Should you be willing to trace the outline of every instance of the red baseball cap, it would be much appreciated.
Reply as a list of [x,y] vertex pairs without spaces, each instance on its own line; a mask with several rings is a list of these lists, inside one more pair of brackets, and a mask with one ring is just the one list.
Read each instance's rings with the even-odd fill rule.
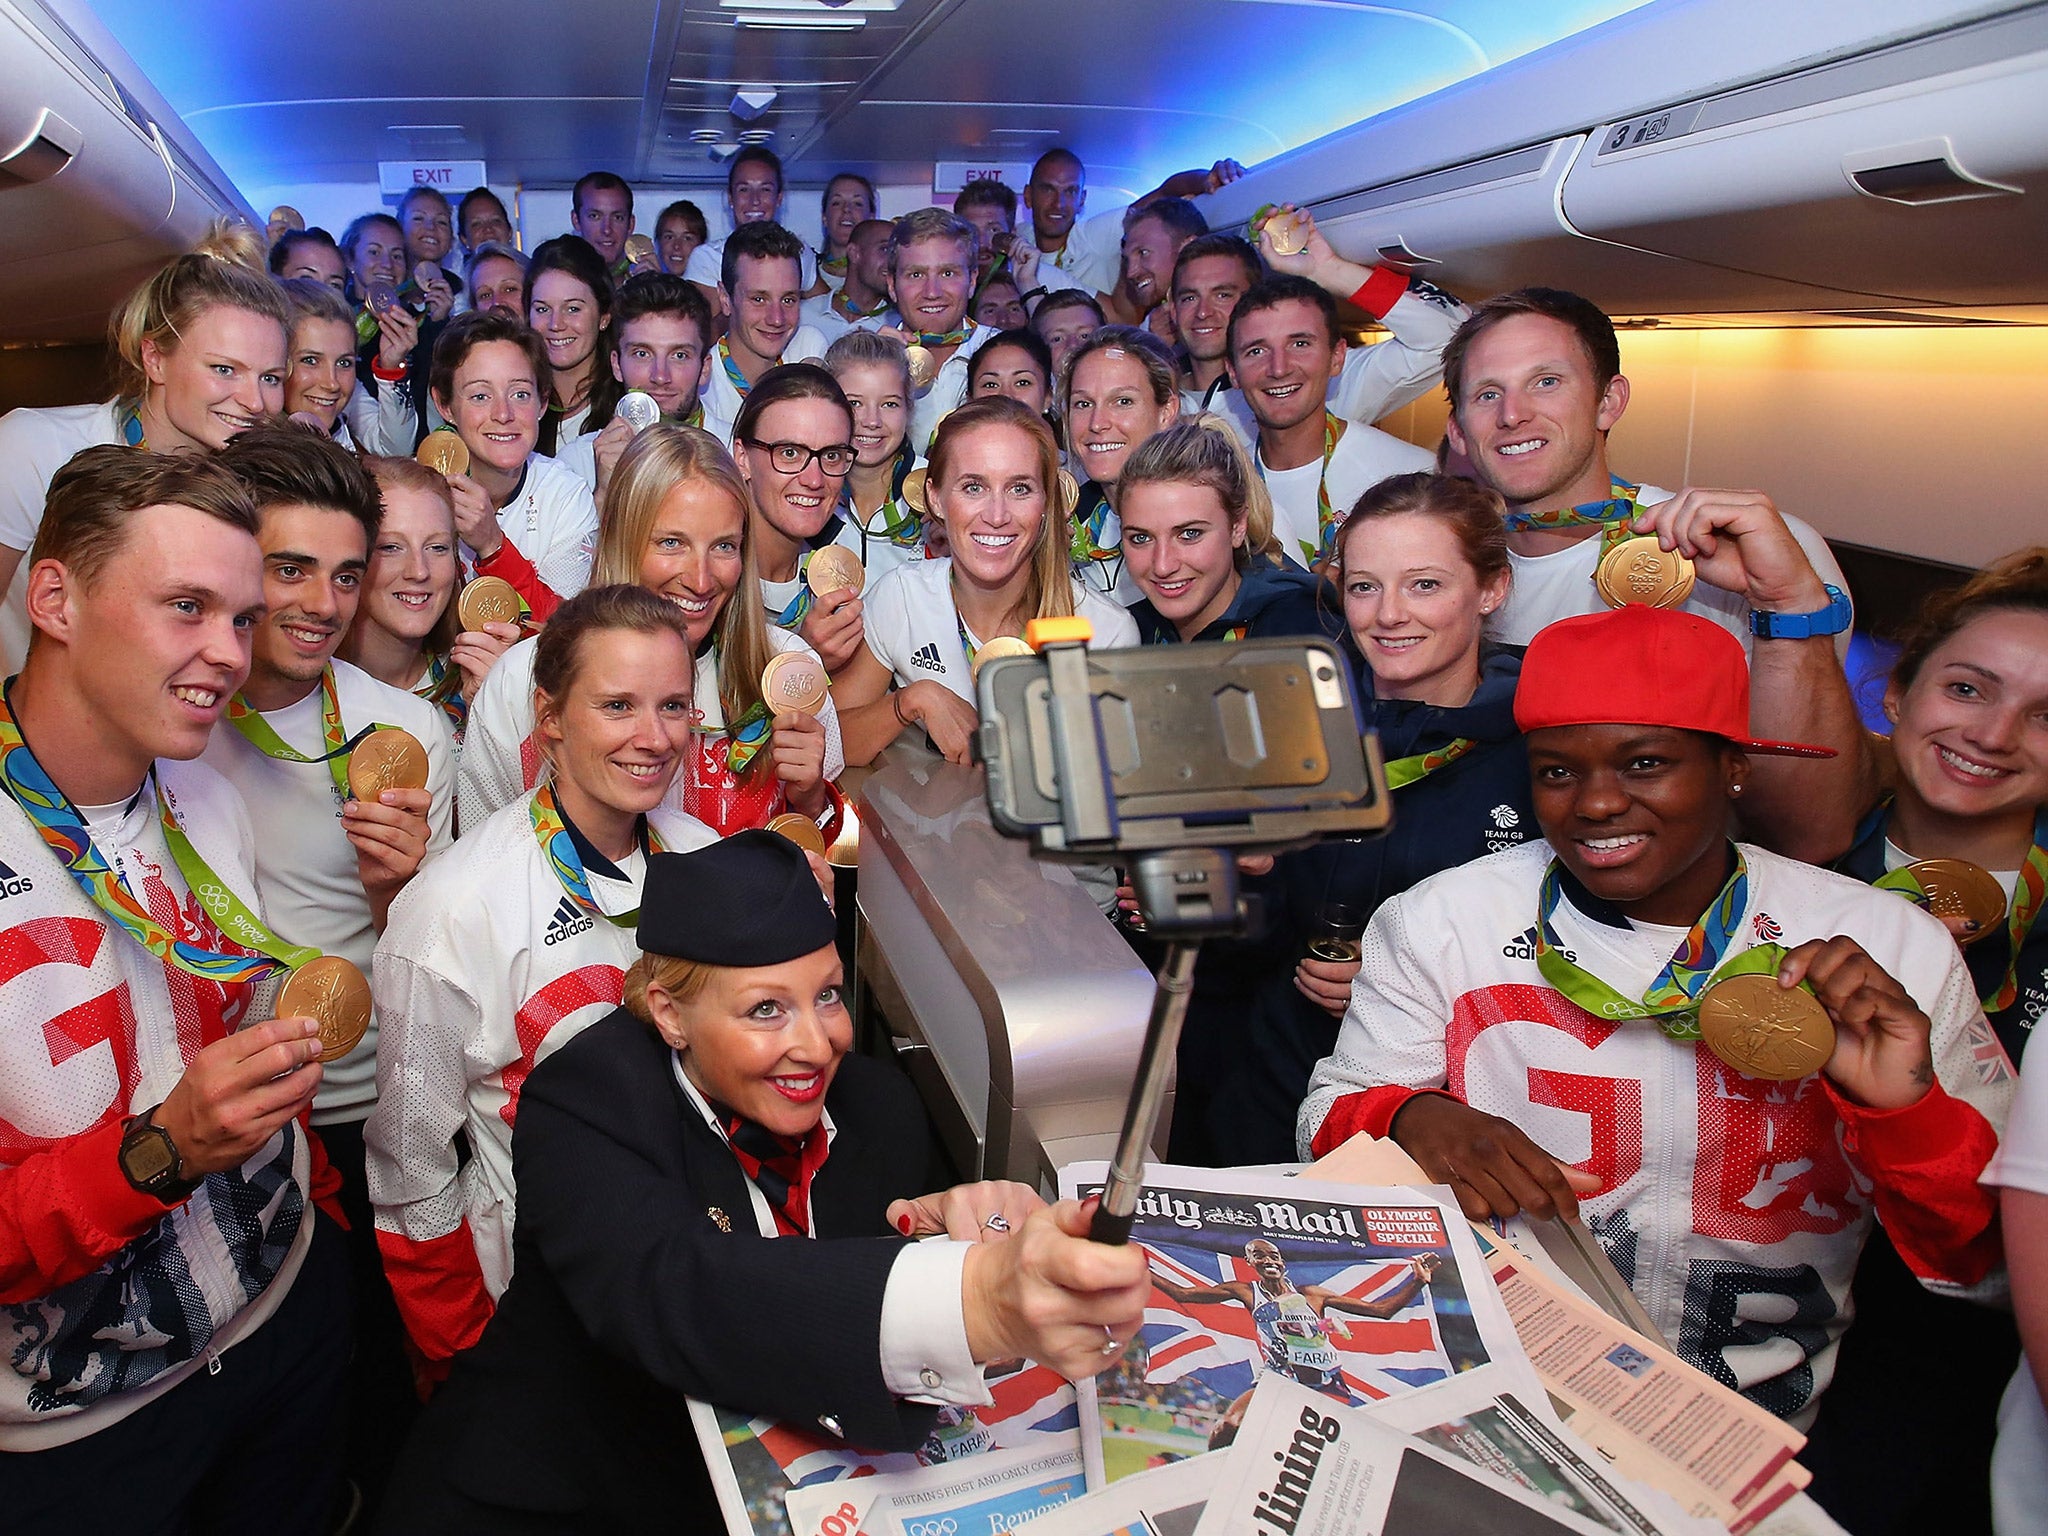
[[1630,603],[1614,610],[1560,620],[1540,630],[1527,648],[1516,693],[1515,718],[1522,731],[1586,724],[1648,725],[1698,731],[1720,736],[1748,753],[1815,758],[1835,757],[1833,748],[1749,738],[1749,671],[1742,643],[1725,628],[1697,614]]

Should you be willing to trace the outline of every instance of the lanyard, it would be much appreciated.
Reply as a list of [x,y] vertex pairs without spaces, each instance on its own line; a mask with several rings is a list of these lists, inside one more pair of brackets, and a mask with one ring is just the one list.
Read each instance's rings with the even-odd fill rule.
[[865,564],[867,540],[871,537],[880,538],[897,548],[908,550],[921,547],[924,536],[923,515],[904,499],[904,485],[914,465],[914,456],[906,440],[899,448],[889,496],[875,514],[880,523],[878,530],[863,522],[855,505],[850,481],[844,493],[844,503],[847,515],[861,535],[863,560]]
[[148,450],[144,428],[140,419],[139,406],[121,407],[116,416],[117,432],[121,442],[130,447]]
[[[2000,984],[1979,1000],[1988,1013],[1995,1014],[2010,1008],[2017,999],[2020,953],[2048,896],[2048,807],[2036,812],[2032,844],[2023,862],[2007,915],[2008,963]],[[1909,867],[1885,873],[1871,883],[1877,888],[1890,890],[1924,906],[1925,894]],[[1880,806],[1875,816],[1880,828],[1889,806]]]
[[318,950],[284,944],[212,871],[184,833],[154,772],[150,775],[166,843],[192,894],[214,918],[220,931],[259,953],[225,955],[178,938],[154,919],[95,846],[82,816],[52,781],[29,749],[4,697],[0,695],[0,786],[21,810],[93,904],[154,956],[191,974],[226,984],[253,983],[317,958]]
[[460,679],[444,656],[429,656],[427,672],[411,692],[436,705],[450,722],[458,737],[466,725],[467,704],[460,690]]
[[1429,752],[1400,758],[1384,764],[1388,789],[1393,791],[1420,780],[1455,761],[1479,745],[1475,739],[1459,737],[1442,747]]
[[1334,553],[1336,531],[1340,520],[1333,509],[1327,485],[1328,471],[1338,444],[1344,435],[1349,424],[1326,410],[1322,465],[1318,485],[1318,520],[1317,549],[1313,551],[1304,550],[1312,567]]
[[[638,908],[618,916],[603,912],[593,898],[583,863],[556,802],[552,782],[539,786],[530,803],[530,818],[535,835],[554,874],[571,899],[582,909],[620,928],[632,928],[637,925]],[[651,825],[644,823],[644,851],[650,854],[665,851]]]
[[1630,536],[1640,487],[1610,474],[1610,497],[1572,507],[1533,511],[1509,512],[1503,522],[1509,531],[1595,526],[1603,528],[1601,544],[1603,552]]
[[845,296],[844,287],[833,291],[829,303],[830,308],[845,320],[855,323],[880,314],[887,308],[888,300],[886,293],[879,297],[871,308],[863,310],[854,307]]
[[716,349],[727,381],[742,399],[746,397],[752,387],[732,357],[727,338],[721,336]]
[[957,346],[965,341],[969,333],[967,328],[963,327],[942,333],[918,333],[917,343],[927,348],[944,348]]
[[317,757],[308,757],[286,744],[266,719],[237,693],[229,700],[225,717],[231,726],[262,753],[275,760],[305,764],[325,762],[339,803],[350,799],[346,763],[353,748],[378,727],[372,724],[352,738],[345,738],[332,666],[325,668],[320,679],[322,735],[329,750]]
[[1082,487],[1074,512],[1074,521],[1070,536],[1070,558],[1073,564],[1085,570],[1090,563],[1116,563],[1113,569],[1106,573],[1107,587],[1113,589],[1123,556],[1120,541],[1106,546],[1101,542],[1111,510],[1105,488],[1091,479]]
[[814,603],[815,597],[808,582],[807,569],[812,551],[806,550],[800,554],[796,593],[771,621],[775,626],[793,632],[799,629]]
[[979,647],[970,636],[956,606],[956,631],[966,656],[971,676]]
[[1700,1039],[1697,1004],[1710,983],[1732,975],[1775,971],[1786,953],[1782,945],[1761,943],[1730,958],[1726,954],[1738,931],[1747,900],[1747,863],[1736,848],[1735,869],[1707,909],[1694,924],[1638,1002],[1629,999],[1561,953],[1550,920],[1561,898],[1560,863],[1554,858],[1544,875],[1539,902],[1537,964],[1547,982],[1592,1015],[1609,1020],[1651,1018],[1673,1040],[1687,1041]]
[[[736,776],[745,772],[763,747],[768,744],[772,731],[772,718],[764,699],[758,698],[723,727],[726,762],[729,771]],[[718,639],[713,638],[714,670],[723,675]]]

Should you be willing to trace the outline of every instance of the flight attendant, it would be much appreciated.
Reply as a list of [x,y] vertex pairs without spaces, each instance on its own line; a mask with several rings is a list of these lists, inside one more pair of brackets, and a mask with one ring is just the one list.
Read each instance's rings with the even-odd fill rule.
[[470,456],[467,472],[448,476],[459,532],[476,574],[498,576],[514,585],[538,621],[586,584],[596,535],[596,510],[590,491],[573,471],[537,451],[549,366],[546,345],[529,326],[495,313],[472,311],[452,319],[436,345],[431,385],[435,404]]
[[927,557],[927,522],[922,505],[915,504],[905,488],[913,470],[922,462],[909,440],[914,391],[906,349],[896,338],[857,330],[841,336],[827,350],[824,365],[844,393],[852,413],[852,442],[856,456],[846,478],[842,512],[858,536],[854,546],[870,585],[898,566]]
[[545,762],[541,785],[477,824],[401,898],[377,950],[374,982],[381,1027],[378,1101],[366,1129],[371,1197],[386,1271],[425,1377],[438,1380],[455,1354],[475,1343],[510,1275],[515,1207],[511,1147],[522,1085],[537,1062],[619,1004],[625,970],[638,957],[631,928],[651,854],[686,851],[715,839],[712,830],[662,803],[691,750],[693,667],[684,611],[638,586],[589,588],[559,610],[533,644],[534,732]]
[[[1936,596],[1905,638],[1884,698],[1896,768],[1891,792],[1865,816],[1854,847],[1835,868],[1932,905],[1958,939],[1971,984],[2007,1058],[2023,1069],[2031,1035],[2048,1006],[2048,925],[2038,921],[2048,886],[2048,550],[2036,547],[1994,563],[1959,588]],[[1983,1524],[1997,1406],[2018,1357],[2018,1338],[2007,1312],[1928,1294],[1915,1283],[1887,1233],[1879,1230],[1864,1251],[1855,1279],[1856,1326],[1844,1341],[1835,1391],[1825,1400],[1812,1434],[1817,1495],[1843,1523],[1860,1532],[1903,1531],[1936,1509],[1961,1523],[1957,1500],[1966,1498]],[[1979,889],[1966,908],[1941,897],[1933,870],[1925,893],[1912,870],[1929,859],[1971,865]],[[1865,1440],[1881,1417],[1887,1426],[1879,1443]]]
[[614,295],[614,283],[598,253],[581,236],[562,236],[545,242],[535,251],[527,272],[527,320],[544,343],[548,362],[547,405],[539,431],[536,450],[551,457],[581,434],[592,411],[602,406],[607,419],[618,388],[604,366]]
[[7,594],[0,612],[0,660],[10,672],[21,664],[29,639],[23,556],[33,545],[51,478],[75,453],[95,444],[124,443],[158,452],[213,451],[259,418],[279,412],[284,405],[290,308],[274,282],[236,258],[241,243],[229,225],[216,225],[193,252],[175,259],[131,294],[110,320],[110,342],[116,358],[116,395],[105,402],[63,407],[17,409],[0,418],[0,586]]
[[[842,805],[834,784],[842,765],[837,714],[829,695],[814,716],[790,710],[771,716],[762,699],[761,678],[771,658],[786,652],[814,656],[799,638],[769,625],[757,595],[747,488],[715,440],[695,429],[659,424],[636,437],[620,460],[595,570],[599,584],[635,583],[673,602],[685,616],[696,669],[693,696],[699,727],[686,770],[677,776],[670,802],[724,833],[763,824],[782,811],[798,811],[835,836]],[[461,776],[460,806],[465,825],[474,825],[537,784],[545,754],[535,726],[533,676],[539,646],[530,640],[510,649],[472,701]]]
[[1173,358],[1164,345],[1141,328],[1103,325],[1071,354],[1063,373],[1062,408],[1070,455],[1081,482],[1080,502],[1073,512],[1071,551],[1074,574],[1085,585],[1127,607],[1143,595],[1126,571],[1116,508],[1117,479],[1129,454],[1148,438],[1174,424],[1181,410]]
[[443,713],[459,749],[466,723],[467,704],[498,657],[522,636],[517,624],[490,623],[475,631],[463,631],[456,607],[461,575],[452,496],[444,478],[410,458],[372,457],[363,461],[377,485],[383,511],[371,551],[356,617],[338,655],[388,686],[404,689],[435,704]]
[[[1525,734],[1541,841],[1448,871],[1388,901],[1372,919],[1336,1052],[1318,1067],[1298,1123],[1299,1144],[1322,1154],[1361,1132],[1392,1137],[1475,1218],[1581,1209],[1677,1353],[1787,1420],[1804,1415],[1828,1383],[1854,1265],[1874,1218],[1881,1218],[1922,1284],[1971,1288],[1999,1263],[1994,1197],[1978,1184],[2013,1093],[2012,1075],[1980,1053],[1989,1032],[1961,957],[1942,923],[1895,896],[1727,837],[1753,753],[1812,750],[1750,738],[1741,643],[1704,616],[1632,605],[1553,623],[1528,647],[1514,709]],[[1759,1183],[1755,1147],[1798,1152]]]
[[[833,918],[800,851],[781,837],[750,831],[691,852],[651,858],[623,1006],[547,1056],[524,1083],[512,1163],[520,1197],[512,1280],[480,1342],[460,1358],[410,1444],[385,1512],[387,1531],[716,1529],[722,1518],[691,1427],[686,1395],[886,1450],[914,1450],[931,1434],[941,1409],[984,1402],[983,1364],[1023,1356],[1084,1379],[1138,1330],[1148,1286],[1143,1251],[1086,1242],[1088,1208],[1068,1201],[1048,1208],[1029,1187],[993,1183],[937,1188],[918,1095],[892,1066],[853,1053]],[[943,1232],[954,1240],[919,1244],[911,1234]]]
[[981,645],[1000,636],[1021,637],[1031,619],[1077,615],[1091,620],[1096,649],[1137,644],[1138,632],[1128,612],[1076,580],[1069,569],[1056,442],[1042,418],[1011,399],[989,398],[968,402],[949,414],[933,444],[927,484],[927,501],[945,526],[951,556],[905,565],[874,586],[869,597],[866,648],[834,681],[850,763],[870,763],[896,736],[917,725],[950,761],[967,762],[978,723],[972,680],[972,661]]
[[1505,599],[1510,581],[1498,497],[1468,481],[1415,472],[1381,482],[1352,509],[1339,532],[1337,590],[1366,723],[1377,732],[1394,796],[1396,823],[1384,838],[1326,843],[1282,855],[1259,887],[1267,912],[1262,932],[1232,949],[1231,973],[1200,978],[1191,1006],[1196,1042],[1184,1078],[1206,1101],[1205,1119],[1176,1136],[1180,1154],[1221,1165],[1291,1158],[1295,1121],[1315,1064],[1332,1050],[1358,968],[1356,959],[1327,959],[1305,952],[1318,921],[1339,906],[1361,927],[1385,901],[1431,875],[1536,837],[1525,748],[1512,711],[1521,662],[1517,653],[1483,641],[1483,624]]

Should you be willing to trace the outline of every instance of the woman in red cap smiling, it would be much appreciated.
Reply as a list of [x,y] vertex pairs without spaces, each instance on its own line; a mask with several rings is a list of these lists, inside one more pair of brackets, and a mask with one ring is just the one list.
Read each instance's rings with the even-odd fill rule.
[[1990,1196],[1977,1185],[2012,1093],[2012,1079],[1953,942],[1930,915],[1858,882],[1730,840],[1728,828],[1754,753],[1805,755],[1820,749],[1747,740],[1748,676],[1739,642],[1709,620],[1635,605],[1550,625],[1528,647],[1516,702],[1543,840],[1440,874],[1382,906],[1364,937],[1361,974],[1334,1053],[1318,1067],[1299,1122],[1302,1142],[1321,1155],[1360,1132],[1395,1139],[1435,1178],[1452,1185],[1470,1216],[1585,1212],[1604,1247],[1679,1354],[1783,1417],[1804,1421],[1830,1376],[1847,1285],[1875,1210],[1922,1282],[1959,1289],[1982,1281],[1998,1260]]

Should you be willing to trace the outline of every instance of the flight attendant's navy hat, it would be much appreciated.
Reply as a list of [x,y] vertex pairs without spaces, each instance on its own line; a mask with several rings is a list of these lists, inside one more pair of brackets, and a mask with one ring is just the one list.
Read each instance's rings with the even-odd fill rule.
[[649,860],[637,930],[637,941],[645,952],[724,967],[751,968],[782,964],[835,944],[838,926],[801,849],[782,836],[763,830],[746,830],[688,853],[659,853]]
[[1692,730],[1720,736],[1747,753],[1816,758],[1835,757],[1832,748],[1749,738],[1749,669],[1740,641],[1724,627],[1696,614],[1631,603],[1610,611],[1562,619],[1543,628],[1527,647],[1514,701],[1516,723],[1524,733],[1548,727],[1593,724],[1647,725]]

